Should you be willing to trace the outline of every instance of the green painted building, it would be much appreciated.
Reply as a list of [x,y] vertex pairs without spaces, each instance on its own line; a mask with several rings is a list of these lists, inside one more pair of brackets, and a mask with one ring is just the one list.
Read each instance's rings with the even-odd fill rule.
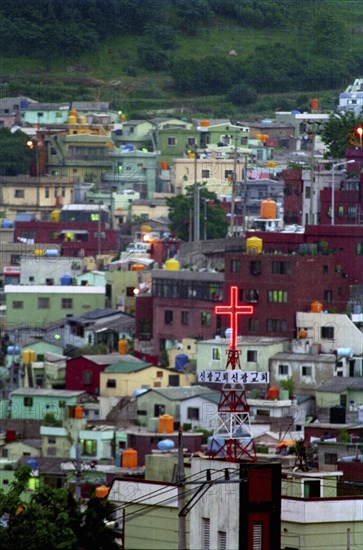
[[105,287],[60,286],[56,286],[36,285],[32,286],[12,285],[6,285],[5,290],[6,316],[6,322],[8,326],[27,325],[35,327],[42,327],[66,317],[83,315],[85,312],[105,307]]
[[11,392],[10,418],[14,419],[33,420],[42,420],[47,413],[53,413],[58,420],[63,420],[67,407],[76,405],[80,403],[82,396],[86,395],[84,391],[62,390],[55,390],[28,388],[20,388]]

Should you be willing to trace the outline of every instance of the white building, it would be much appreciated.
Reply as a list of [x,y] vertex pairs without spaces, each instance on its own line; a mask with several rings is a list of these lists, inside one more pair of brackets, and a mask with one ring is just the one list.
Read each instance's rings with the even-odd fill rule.
[[353,84],[349,85],[343,93],[339,94],[339,102],[338,109],[341,111],[350,111],[354,112],[355,116],[359,116],[361,112],[363,104],[363,78],[355,79]]

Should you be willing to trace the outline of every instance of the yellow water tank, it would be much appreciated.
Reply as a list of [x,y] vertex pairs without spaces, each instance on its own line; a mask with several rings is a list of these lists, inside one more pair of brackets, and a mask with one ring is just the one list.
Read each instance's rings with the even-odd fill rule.
[[36,360],[36,355],[35,351],[30,349],[27,349],[23,351],[22,355],[23,363],[27,365],[29,365],[34,361]]
[[180,265],[179,261],[173,258],[171,258],[165,262],[165,270],[172,271],[179,271],[180,267]]
[[34,251],[34,255],[37,256],[44,256],[45,254],[45,250],[43,249],[35,249]]
[[128,353],[128,342],[126,339],[122,339],[118,341],[118,353],[124,355]]
[[79,118],[79,123],[82,124],[86,124],[87,122],[86,116],[82,115]]
[[71,115],[68,118],[68,124],[76,124],[77,122],[77,118],[75,116]]
[[263,241],[261,238],[255,237],[251,237],[246,240],[246,248],[247,254],[260,254],[262,253]]
[[50,221],[53,222],[57,222],[57,224],[60,220],[61,211],[59,210],[53,210],[50,215]]

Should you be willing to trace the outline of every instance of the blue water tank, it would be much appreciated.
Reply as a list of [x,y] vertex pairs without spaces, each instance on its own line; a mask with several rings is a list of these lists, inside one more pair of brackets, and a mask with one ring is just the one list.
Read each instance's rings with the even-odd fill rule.
[[160,451],[169,451],[175,448],[175,444],[173,440],[167,439],[165,439],[158,442],[157,447]]
[[10,220],[4,220],[2,224],[2,227],[5,228],[13,228],[14,226],[14,221]]
[[36,458],[30,458],[25,462],[31,467],[32,471],[38,470],[37,469],[38,467],[37,460]]
[[115,131],[115,135],[119,136],[123,134],[123,133],[122,129],[116,129]]
[[59,250],[55,249],[49,249],[45,250],[45,256],[48,257],[58,257],[60,255]]
[[232,330],[231,328],[227,328],[225,331],[225,338],[229,340],[231,338],[232,334]]
[[71,275],[65,274],[60,278],[60,282],[61,286],[70,286],[72,285],[73,279]]
[[146,388],[139,388],[141,389],[137,389],[133,390],[132,394],[135,398],[136,397],[148,391]]
[[26,98],[22,98],[20,101],[20,109],[28,109],[29,103],[27,99]]
[[175,369],[178,371],[182,371],[187,363],[189,362],[189,359],[187,355],[183,354],[178,354],[175,358]]
[[7,354],[12,355],[19,355],[20,353],[20,347],[18,346],[8,346],[7,349]]

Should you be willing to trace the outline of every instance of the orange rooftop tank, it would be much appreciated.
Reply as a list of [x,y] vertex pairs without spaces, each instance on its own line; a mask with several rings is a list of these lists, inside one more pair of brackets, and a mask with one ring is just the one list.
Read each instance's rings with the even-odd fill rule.
[[201,120],[200,122],[200,126],[203,127],[209,127],[210,123],[208,120]]
[[270,199],[266,199],[266,200],[261,201],[260,213],[260,217],[264,219],[275,219],[276,217],[277,211],[276,202]]
[[118,341],[118,350],[119,354],[126,355],[128,352],[128,342],[126,339],[122,339]]
[[83,407],[80,405],[76,405],[74,409],[74,418],[77,419],[82,419],[84,416],[83,411]]
[[167,171],[168,169],[168,162],[166,160],[162,160],[164,161],[161,161],[161,171]]
[[131,266],[131,271],[138,271],[136,272],[144,271],[144,266],[145,265],[141,264],[136,263]]
[[312,98],[310,102],[310,106],[312,110],[318,110],[319,108],[319,100],[316,98]]
[[123,452],[122,457],[122,467],[125,468],[137,468],[138,464],[138,451],[132,448],[128,448]]
[[159,415],[158,428],[159,433],[173,433],[174,431],[174,417],[170,415],[165,414],[160,416]]
[[320,313],[323,309],[323,304],[317,301],[310,303],[310,311],[314,313]]
[[274,400],[278,399],[279,395],[279,388],[275,386],[271,386],[268,390],[268,399],[273,400]]
[[247,254],[261,254],[262,252],[263,241],[261,238],[257,237],[251,237],[246,240],[246,248]]
[[96,487],[95,492],[96,497],[99,498],[104,498],[108,495],[109,491],[109,489],[107,486],[103,485]]

